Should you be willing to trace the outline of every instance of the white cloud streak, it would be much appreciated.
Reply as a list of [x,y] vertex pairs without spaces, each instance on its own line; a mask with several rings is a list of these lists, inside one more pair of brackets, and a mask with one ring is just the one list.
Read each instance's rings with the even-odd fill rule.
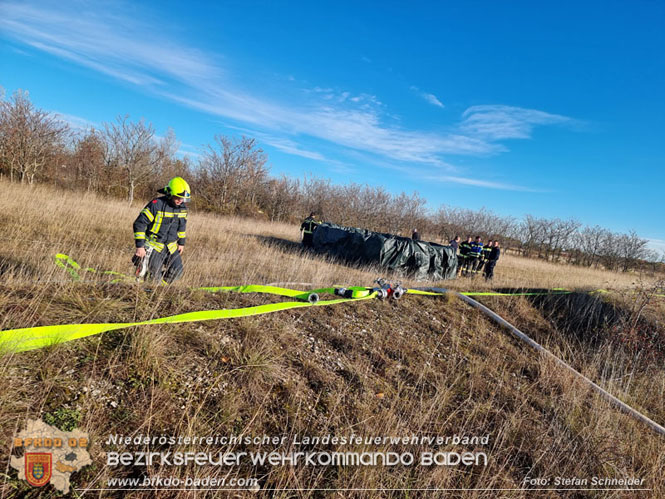
[[75,130],[84,131],[92,129],[92,128],[99,129],[100,127],[98,124],[84,118],[66,113],[62,113],[55,111],[54,113],[60,121],[66,123],[70,128]]
[[648,238],[649,243],[648,244],[649,248],[659,253],[659,256],[661,256],[665,257],[665,240],[658,239],[652,238]]
[[425,92],[421,90],[415,86],[410,86],[411,90],[413,91],[426,101],[431,104],[437,107],[441,108],[445,107],[443,103],[433,94]]
[[424,179],[442,183],[451,183],[469,186],[488,188],[492,189],[516,191],[531,192],[541,192],[541,191],[522,186],[498,182],[486,181],[470,178],[457,176],[443,175],[436,175],[432,176],[425,176]]
[[490,141],[496,141],[506,139],[529,139],[535,125],[548,125],[570,123],[574,121],[567,117],[536,110],[502,105],[480,105],[468,108],[462,115],[463,119],[460,127],[463,132]]

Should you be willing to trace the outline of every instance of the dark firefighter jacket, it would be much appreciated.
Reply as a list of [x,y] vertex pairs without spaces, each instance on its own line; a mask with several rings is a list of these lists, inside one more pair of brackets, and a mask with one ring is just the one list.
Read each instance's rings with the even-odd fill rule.
[[313,232],[320,223],[320,222],[315,219],[312,217],[308,217],[302,222],[301,227],[302,231],[303,230],[305,234],[309,234],[313,233]]
[[471,249],[471,243],[465,241],[461,243],[459,247],[461,256],[467,256],[469,253]]
[[489,260],[489,256],[492,250],[492,247],[488,246],[484,246],[482,250],[481,258],[485,261]]
[[493,247],[489,256],[489,261],[493,261],[495,262],[499,260],[500,256],[500,248],[498,247]]
[[133,225],[135,244],[138,249],[147,244],[153,247],[156,251],[161,252],[166,246],[170,254],[174,253],[179,245],[185,245],[186,233],[187,210],[184,203],[177,207],[170,200],[167,195],[151,200],[140,213]]
[[469,257],[478,258],[482,253],[483,248],[483,244],[479,242],[475,242],[470,243],[470,249],[468,255]]

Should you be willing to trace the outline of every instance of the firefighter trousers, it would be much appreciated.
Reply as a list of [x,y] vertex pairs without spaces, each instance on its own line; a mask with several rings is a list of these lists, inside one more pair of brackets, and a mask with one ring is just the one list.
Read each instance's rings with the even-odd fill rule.
[[485,266],[485,272],[484,272],[486,281],[487,280],[491,280],[493,278],[494,272],[494,268],[497,262],[496,260],[488,260]]
[[152,280],[158,282],[165,281],[170,284],[182,276],[184,269],[180,253],[177,249],[173,254],[169,254],[168,249],[165,247],[161,252],[153,251],[148,262],[148,269]]
[[465,264],[463,270],[463,274],[466,275],[471,275],[476,272],[475,271],[478,262],[478,258],[476,257],[471,256],[467,256],[465,260]]

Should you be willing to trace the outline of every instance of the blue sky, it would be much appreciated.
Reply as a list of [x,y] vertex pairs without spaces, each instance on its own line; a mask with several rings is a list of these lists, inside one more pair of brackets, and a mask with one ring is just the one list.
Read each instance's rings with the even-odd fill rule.
[[420,192],[434,209],[442,203],[467,208],[486,207],[502,215],[574,218],[622,232],[633,229],[665,250],[665,224],[663,220],[665,145],[665,3],[652,1],[546,2],[274,2],[231,1],[213,2],[104,2],[82,1],[34,2],[0,0],[0,84],[7,94],[26,88],[36,106],[58,113],[76,126],[98,125],[123,113],[152,122],[160,135],[171,126],[182,144],[180,152],[194,156],[218,134],[255,136],[269,156],[272,173],[299,176],[309,173],[341,183],[350,181],[385,186],[390,192]]

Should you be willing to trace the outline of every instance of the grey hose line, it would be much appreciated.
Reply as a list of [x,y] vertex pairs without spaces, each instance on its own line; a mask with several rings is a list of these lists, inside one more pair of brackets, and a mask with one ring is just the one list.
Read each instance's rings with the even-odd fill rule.
[[661,435],[665,436],[665,428],[626,404],[563,361],[490,309],[473,299],[457,292],[447,290],[443,288],[419,288],[420,290],[442,293],[442,294],[453,293],[468,304],[473,307],[478,309],[498,323],[508,329],[514,336],[523,341],[536,350],[544,354],[555,361],[555,362],[586,382],[590,386],[603,398],[622,411],[642,422]]

